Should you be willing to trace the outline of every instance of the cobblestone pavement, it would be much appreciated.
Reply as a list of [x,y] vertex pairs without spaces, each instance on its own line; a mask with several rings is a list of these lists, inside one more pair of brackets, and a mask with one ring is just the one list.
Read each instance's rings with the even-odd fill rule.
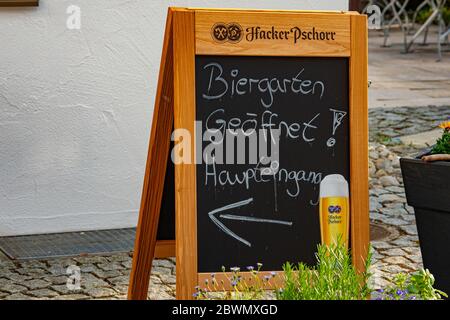
[[377,141],[389,145],[394,145],[399,142],[397,138],[401,136],[409,135],[436,129],[439,123],[445,120],[450,114],[450,106],[429,106],[427,107],[400,107],[388,109],[380,108],[369,109],[369,126],[370,130],[369,135],[371,141]]
[[399,162],[399,157],[417,155],[427,145],[408,145],[402,144],[398,137],[404,135],[415,134],[435,129],[439,123],[446,119],[450,114],[450,106],[440,107],[430,106],[428,107],[404,107],[389,109],[370,109],[369,114],[370,141],[369,154],[370,217],[373,225],[383,227],[389,230],[390,234],[387,238],[371,242],[374,249],[373,263],[374,281],[375,287],[385,286],[395,273],[413,271],[423,267],[416,227],[413,207],[407,206]]
[[[429,130],[435,127],[437,123],[449,115],[450,107],[423,107],[415,108],[374,109],[370,111],[370,146],[369,150],[370,166],[370,216],[373,226],[382,227],[390,232],[388,236],[372,242],[374,250],[373,263],[374,287],[385,286],[395,273],[417,270],[422,264],[413,209],[406,204],[399,163],[399,157],[418,152],[418,147],[402,144],[395,140],[397,136]],[[0,258],[0,299],[126,299],[131,261],[131,254],[115,254],[107,256],[88,256],[72,258],[50,259],[41,261],[13,262]],[[150,299],[173,299],[175,291],[175,259],[154,260],[149,295]],[[69,290],[66,284],[68,279],[66,272],[69,265],[79,266],[81,271],[81,288],[77,290]]]
[[369,150],[370,189],[369,194],[370,198],[370,217],[372,225],[380,226],[389,232],[388,236],[377,241],[371,242],[374,249],[373,262],[374,286],[378,288],[386,285],[394,273],[414,271],[422,267],[422,263],[413,208],[407,205],[402,180],[398,155],[382,144],[376,143],[371,143]]
[[[107,256],[90,256],[59,259],[51,259],[40,261],[35,260],[23,262],[0,261],[0,299],[112,299],[126,299],[131,263],[131,254],[124,253]],[[175,266],[174,259],[154,260],[149,295],[149,299],[173,299],[175,290]],[[81,273],[80,290],[69,290],[67,283],[69,279],[66,272],[68,266],[79,266]]]

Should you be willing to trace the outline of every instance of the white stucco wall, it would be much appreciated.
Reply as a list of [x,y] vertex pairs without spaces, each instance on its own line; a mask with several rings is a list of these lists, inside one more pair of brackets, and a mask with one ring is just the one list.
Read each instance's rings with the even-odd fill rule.
[[[255,0],[251,1],[237,0],[170,1],[166,0],[42,0],[39,8],[0,8],[0,236],[127,227],[135,226],[139,206],[152,114],[166,12],[168,5],[208,7],[246,7],[300,9],[347,9],[347,0]],[[66,29],[66,9],[71,3],[81,8],[81,30]]]

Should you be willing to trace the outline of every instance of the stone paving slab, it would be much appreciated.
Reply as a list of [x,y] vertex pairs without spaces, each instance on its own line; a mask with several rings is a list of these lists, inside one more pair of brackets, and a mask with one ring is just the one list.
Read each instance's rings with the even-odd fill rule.
[[[381,47],[383,40],[383,31],[369,30],[369,79],[371,83],[369,90],[369,108],[379,108],[383,107],[394,108],[401,106],[427,106],[431,105],[438,106],[450,106],[450,51],[443,52],[442,61],[437,62],[436,44],[432,43],[427,46],[414,46],[414,52],[407,54],[400,53],[403,49],[403,40],[402,33],[394,29],[391,33],[390,39],[391,47]],[[430,35],[436,33],[432,27]],[[431,42],[437,37],[430,37]]]
[[442,129],[435,129],[430,131],[409,135],[403,136],[399,138],[403,144],[407,144],[416,145],[422,147],[432,146],[432,145],[436,143],[437,139],[441,137],[442,135]]

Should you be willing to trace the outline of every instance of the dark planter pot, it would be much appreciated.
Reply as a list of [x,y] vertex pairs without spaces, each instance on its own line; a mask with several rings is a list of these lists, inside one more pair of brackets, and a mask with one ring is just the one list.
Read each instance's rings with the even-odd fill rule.
[[424,267],[429,269],[436,279],[435,288],[439,289],[449,294],[450,292],[450,162],[436,162],[428,163],[418,159],[412,159],[402,158],[400,161],[406,194],[408,204],[414,208],[420,244]]

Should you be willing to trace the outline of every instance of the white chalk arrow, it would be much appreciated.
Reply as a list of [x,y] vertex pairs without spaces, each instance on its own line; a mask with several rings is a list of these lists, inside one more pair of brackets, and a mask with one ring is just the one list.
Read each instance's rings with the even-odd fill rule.
[[[253,198],[249,198],[249,199],[230,204],[213,210],[208,213],[208,216],[217,227],[230,236],[250,247],[251,247],[251,243],[243,238],[239,236],[228,228],[215,216],[218,212],[222,212],[228,210],[239,207],[244,206],[253,202]],[[257,218],[245,216],[228,214],[220,214],[220,217],[226,219],[231,220],[246,221],[251,222],[266,223],[279,224],[288,226],[292,226],[292,222],[279,220]]]

